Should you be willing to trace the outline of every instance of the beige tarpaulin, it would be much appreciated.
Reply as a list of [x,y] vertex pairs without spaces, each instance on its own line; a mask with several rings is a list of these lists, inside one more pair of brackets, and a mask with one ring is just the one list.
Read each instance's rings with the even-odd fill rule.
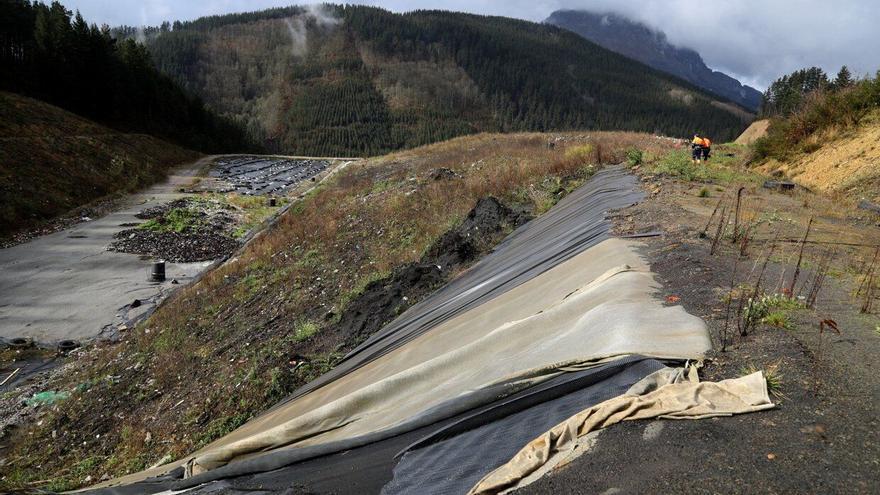
[[775,407],[768,395],[765,378],[760,371],[740,378],[714,382],[698,382],[695,371],[685,380],[670,374],[667,368],[647,377],[623,395],[593,406],[561,423],[530,442],[507,463],[488,474],[470,491],[470,495],[494,494],[513,488],[519,488],[537,478],[533,474],[538,473],[550,463],[557,464],[570,454],[578,439],[590,433],[622,421],[653,418],[674,419],[697,419],[760,411]]
[[700,359],[711,345],[704,323],[678,306],[664,307],[656,295],[661,288],[637,251],[641,244],[630,240],[608,239],[482,305],[441,324],[404,345],[317,390],[296,399],[256,419],[179,462],[110,482],[114,484],[128,483],[163,473],[185,464],[189,476],[270,451],[319,445],[384,431],[410,423],[431,408],[451,403],[458,409],[447,411],[453,414],[470,410],[488,400],[480,392],[499,384],[506,395],[562,373],[567,368],[634,354],[661,358]]

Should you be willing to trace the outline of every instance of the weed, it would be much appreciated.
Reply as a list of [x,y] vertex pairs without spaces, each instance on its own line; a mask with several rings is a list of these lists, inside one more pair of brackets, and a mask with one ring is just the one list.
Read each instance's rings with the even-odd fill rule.
[[[783,328],[790,328],[790,324],[784,312],[804,308],[804,304],[796,299],[793,299],[781,294],[774,294],[772,295],[765,295],[759,298],[749,298],[746,302],[742,314],[744,325],[747,328],[756,323],[762,323]],[[774,309],[781,310],[773,312]]]
[[710,192],[708,188],[706,187],[702,187],[698,193],[698,197],[703,198],[709,198],[710,196]]
[[302,342],[308,339],[316,333],[319,329],[318,325],[313,322],[309,321],[305,321],[298,324],[295,328],[293,335],[293,342]]
[[776,311],[768,314],[760,320],[761,322],[766,325],[773,327],[785,329],[792,329],[793,325],[789,319],[787,313],[780,311]]
[[181,233],[196,228],[200,223],[201,215],[193,210],[186,208],[174,208],[164,215],[158,218],[151,219],[138,226],[142,229],[158,232],[176,232]]
[[594,163],[594,159],[596,148],[591,144],[583,144],[585,145],[580,145],[568,147],[565,152],[565,158],[568,160],[575,160],[584,163]]
[[784,376],[781,370],[781,361],[777,361],[762,368],[758,367],[752,363],[750,363],[742,368],[741,373],[744,375],[749,375],[759,371],[763,373],[767,386],[768,392],[779,399],[786,399],[787,397],[782,391],[784,384]]

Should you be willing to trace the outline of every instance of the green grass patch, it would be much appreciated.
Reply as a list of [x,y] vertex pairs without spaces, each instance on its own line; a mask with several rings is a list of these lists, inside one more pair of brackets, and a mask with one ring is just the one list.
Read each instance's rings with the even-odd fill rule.
[[783,311],[775,311],[770,313],[761,320],[762,323],[766,325],[778,328],[787,329],[792,329],[793,325],[789,318],[787,313]]
[[293,342],[302,342],[310,338],[318,332],[319,326],[313,322],[309,321],[305,321],[298,324],[295,328],[293,335]]
[[779,294],[765,295],[756,299],[749,299],[746,304],[743,310],[743,319],[750,324],[761,323],[780,328],[791,329],[793,326],[789,319],[786,312],[804,308],[804,304],[798,300]]
[[654,162],[651,168],[652,173],[668,175],[692,182],[704,182],[724,184],[737,183],[754,183],[759,181],[760,177],[753,173],[739,169],[737,158],[718,153],[708,162],[693,163],[690,154],[687,150],[674,150]]
[[180,233],[194,229],[200,224],[202,218],[200,214],[187,208],[174,208],[164,215],[158,218],[150,219],[139,226],[139,228],[156,232],[175,232]]

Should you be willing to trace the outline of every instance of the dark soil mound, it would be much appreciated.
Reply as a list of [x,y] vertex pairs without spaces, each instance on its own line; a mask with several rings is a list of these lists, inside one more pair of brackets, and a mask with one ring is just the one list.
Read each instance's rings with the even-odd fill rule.
[[116,240],[109,246],[107,250],[129,253],[147,255],[175,263],[206,261],[222,258],[232,253],[239,246],[239,242],[227,236],[214,233],[192,233],[158,232],[142,229],[127,229],[115,235]]
[[347,344],[354,346],[370,336],[416,301],[431,293],[446,280],[446,274],[433,264],[414,263],[397,270],[389,277],[370,283],[359,296],[352,301],[345,309],[338,324],[334,325],[335,333],[345,335]]
[[432,263],[443,267],[459,265],[473,260],[477,255],[496,243],[496,237],[506,229],[514,229],[528,222],[532,217],[525,212],[512,210],[494,197],[481,198],[477,204],[459,226],[447,232],[430,247],[422,261],[426,263]]
[[145,220],[158,218],[163,216],[174,209],[189,207],[192,201],[188,198],[182,198],[153,207],[145,209],[134,215],[137,218]]
[[497,244],[505,233],[529,221],[532,217],[526,213],[514,211],[493,197],[480,199],[460,225],[446,233],[431,246],[419,262],[409,264],[398,269],[389,277],[370,283],[361,294],[350,302],[343,312],[338,323],[332,326],[326,334],[353,346],[358,344],[380,329],[410,306],[424,298],[449,280],[456,269],[464,267]]

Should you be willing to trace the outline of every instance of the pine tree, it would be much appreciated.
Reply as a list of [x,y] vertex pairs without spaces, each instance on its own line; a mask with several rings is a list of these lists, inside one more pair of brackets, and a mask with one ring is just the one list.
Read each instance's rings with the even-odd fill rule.
[[850,71],[846,65],[843,65],[837,75],[834,81],[833,85],[835,89],[841,89],[846,88],[852,86],[853,82],[852,76]]

